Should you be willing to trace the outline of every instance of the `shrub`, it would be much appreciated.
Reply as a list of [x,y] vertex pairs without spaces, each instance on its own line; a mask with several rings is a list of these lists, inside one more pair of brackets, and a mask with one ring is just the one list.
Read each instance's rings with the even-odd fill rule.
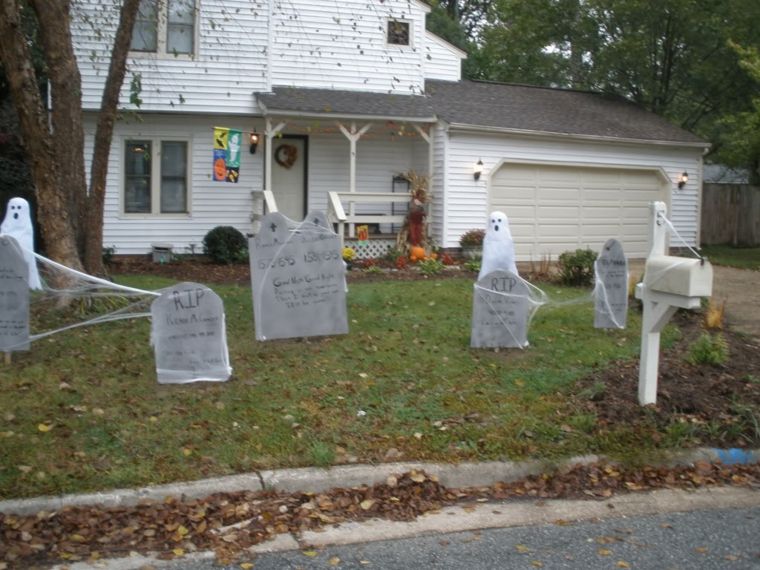
[[464,263],[464,267],[469,271],[479,273],[481,268],[481,259],[470,259]]
[[594,263],[597,257],[595,252],[588,248],[586,249],[577,249],[573,252],[569,251],[561,254],[558,261],[559,275],[560,280],[563,284],[573,286],[587,286],[593,284],[594,274]]
[[431,276],[436,275],[442,272],[444,267],[443,263],[437,259],[432,258],[428,258],[419,262],[418,266],[421,272],[422,273],[427,276]]
[[728,345],[724,336],[720,333],[714,334],[704,333],[690,346],[688,360],[693,364],[702,364],[719,365],[725,363],[728,358]]
[[204,253],[210,257],[214,262],[219,263],[228,264],[245,261],[247,257],[248,249],[247,239],[240,231],[231,226],[217,226],[208,232],[203,240]]
[[485,229],[473,229],[469,230],[460,236],[459,242],[461,247],[478,246],[482,246],[485,235]]

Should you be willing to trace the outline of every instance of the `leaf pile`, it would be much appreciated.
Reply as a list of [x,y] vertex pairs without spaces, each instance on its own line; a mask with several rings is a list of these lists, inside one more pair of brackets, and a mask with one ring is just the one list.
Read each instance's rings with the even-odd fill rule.
[[76,507],[24,516],[0,513],[0,568],[27,568],[52,562],[88,560],[124,555],[130,552],[157,553],[161,559],[177,558],[197,550],[214,550],[220,563],[228,563],[247,548],[283,533],[297,533],[347,521],[374,518],[407,521],[445,506],[474,500],[535,499],[584,497],[605,498],[617,493],[665,488],[691,488],[716,485],[757,486],[760,481],[760,465],[728,466],[703,462],[691,467],[625,469],[612,464],[579,465],[561,472],[532,476],[519,481],[478,488],[447,489],[433,477],[419,470],[388,477],[385,483],[351,488],[338,488],[322,493],[243,492],[214,494],[202,499],[185,501],[170,497],[163,502],[147,502],[135,506],[110,508]]

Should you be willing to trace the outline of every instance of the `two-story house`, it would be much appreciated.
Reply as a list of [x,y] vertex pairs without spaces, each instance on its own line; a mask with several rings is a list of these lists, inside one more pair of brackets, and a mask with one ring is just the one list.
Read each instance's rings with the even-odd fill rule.
[[[692,245],[698,243],[702,158],[706,142],[625,101],[593,93],[461,80],[460,67],[465,54],[424,28],[429,6],[417,0],[288,0],[143,0],[135,30],[121,102],[126,111],[114,131],[105,207],[104,242],[119,254],[146,254],[154,243],[170,243],[179,254],[198,247],[206,233],[217,225],[233,225],[246,234],[254,231],[268,194],[284,214],[299,221],[310,208],[335,212],[329,192],[339,192],[347,216],[354,210],[344,193],[384,194],[406,188],[397,175],[411,171],[430,176],[430,235],[440,247],[457,247],[459,236],[469,229],[483,227],[489,210],[500,209],[508,214],[520,261],[586,246],[598,248],[611,236],[621,239],[629,256],[644,256],[647,249],[647,205],[653,199],[666,201],[679,233]],[[95,0],[88,0],[76,7],[75,37],[82,75],[87,141],[90,148],[117,16]],[[228,128],[243,134],[234,182],[216,179],[214,172],[214,127]],[[371,212],[391,215],[399,205],[384,200],[363,206]],[[689,181],[678,184],[685,171]]]

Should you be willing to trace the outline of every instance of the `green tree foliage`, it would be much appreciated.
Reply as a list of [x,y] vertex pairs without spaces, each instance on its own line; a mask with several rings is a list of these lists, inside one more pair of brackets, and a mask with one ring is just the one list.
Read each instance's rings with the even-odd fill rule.
[[483,33],[476,60],[480,66],[476,77],[492,80],[605,91],[623,96],[714,142],[721,141],[720,133],[728,128],[722,118],[751,110],[751,95],[757,88],[746,69],[739,64],[739,56],[730,44],[731,40],[747,48],[760,46],[760,3],[755,0],[497,0]]

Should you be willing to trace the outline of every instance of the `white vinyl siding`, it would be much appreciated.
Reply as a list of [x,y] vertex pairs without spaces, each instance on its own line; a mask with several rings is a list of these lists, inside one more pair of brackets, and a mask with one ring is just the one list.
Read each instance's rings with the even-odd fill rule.
[[[664,145],[638,144],[561,139],[554,137],[530,136],[450,130],[446,155],[446,210],[447,214],[445,234],[440,236],[442,247],[458,247],[458,239],[465,232],[474,228],[484,228],[488,214],[491,177],[502,163],[528,163],[557,164],[571,166],[607,166],[644,168],[653,170],[661,169],[670,180],[670,217],[679,233],[692,246],[697,241],[701,162],[701,149],[672,147]],[[684,170],[695,174],[681,191],[676,189],[675,181]],[[484,162],[483,174],[479,181],[473,180],[473,166],[479,158]]]
[[[197,30],[192,38],[198,40],[193,56],[131,52],[127,62],[127,71],[120,99],[120,107],[138,110],[130,101],[130,86],[138,77],[142,86],[138,95],[142,102],[138,111],[168,111],[181,113],[228,114],[257,113],[253,93],[267,90],[267,59],[268,23],[266,9],[242,0],[203,0],[196,18]],[[99,109],[109,62],[111,46],[118,22],[118,5],[102,4],[95,0],[83,0],[73,5],[72,28],[82,80],[82,103],[85,110]]]
[[[419,2],[404,0],[389,0],[382,2],[375,0],[345,0],[328,8],[308,0],[293,0],[287,3],[273,3],[271,76],[273,85],[405,93],[420,93],[424,85],[422,39],[425,33],[424,24],[427,8]],[[386,34],[388,20],[395,19],[410,23],[411,46],[388,45]]]
[[425,37],[426,41],[424,51],[424,74],[426,79],[435,79],[449,81],[459,81],[461,78],[461,62],[466,57],[464,53],[431,32],[426,32]]

